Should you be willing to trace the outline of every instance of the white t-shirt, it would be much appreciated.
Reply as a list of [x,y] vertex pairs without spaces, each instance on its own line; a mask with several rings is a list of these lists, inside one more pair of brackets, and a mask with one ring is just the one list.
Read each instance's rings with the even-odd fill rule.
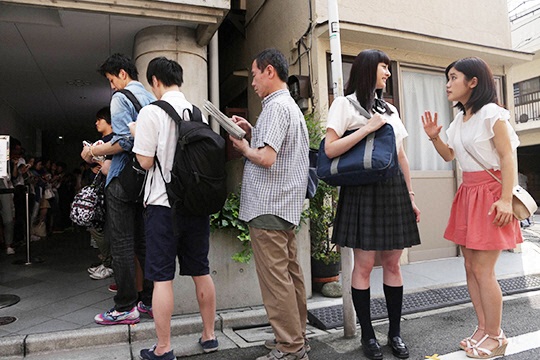
[[456,157],[463,171],[470,172],[485,170],[467,153],[463,146],[465,145],[468,151],[472,153],[476,159],[489,169],[500,170],[500,159],[492,140],[494,136],[493,127],[497,121],[504,121],[506,124],[511,144],[512,150],[516,149],[520,143],[517,135],[509,122],[510,114],[507,110],[494,103],[490,103],[485,105],[478,111],[467,121],[463,123],[463,112],[459,112],[456,116],[446,132],[447,134],[449,147],[453,149]]
[[[345,132],[349,130],[355,130],[367,124],[368,119],[360,114],[346,97],[336,97],[333,102],[329,110],[327,124],[327,128],[333,129],[339,137],[342,137]],[[383,118],[392,126],[395,134],[396,142],[396,147],[398,154],[403,143],[403,139],[407,137],[408,133],[405,128],[396,108],[392,105],[388,104],[389,108],[394,112],[391,114],[382,114]],[[374,114],[371,110],[370,113]]]
[[[177,141],[176,123],[170,118],[166,112],[156,105],[149,105],[142,108],[137,119],[136,134],[134,143],[133,152],[144,156],[153,157],[156,155],[159,160],[163,174],[164,179],[169,183]],[[165,184],[156,163],[153,168],[149,169],[145,186],[144,199],[146,205],[157,205],[170,207],[166,191]],[[185,108],[192,110],[192,104],[187,101],[183,93],[175,91],[169,91],[164,94],[161,99],[171,104],[181,117]],[[207,123],[206,119],[203,116],[203,121]]]

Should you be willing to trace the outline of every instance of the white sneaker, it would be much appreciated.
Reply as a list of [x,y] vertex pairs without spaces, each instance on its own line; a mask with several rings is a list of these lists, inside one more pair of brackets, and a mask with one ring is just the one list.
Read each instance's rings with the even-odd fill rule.
[[15,254],[15,250],[11,247],[8,246],[6,249],[6,254],[9,255],[13,255]]
[[88,273],[91,274],[95,273],[98,270],[104,267],[104,266],[105,265],[101,264],[93,267],[89,267],[87,270]]
[[113,270],[112,268],[108,268],[104,266],[101,266],[103,267],[99,269],[94,272],[95,273],[90,274],[90,278],[92,279],[99,280],[107,278],[112,276],[113,274]]

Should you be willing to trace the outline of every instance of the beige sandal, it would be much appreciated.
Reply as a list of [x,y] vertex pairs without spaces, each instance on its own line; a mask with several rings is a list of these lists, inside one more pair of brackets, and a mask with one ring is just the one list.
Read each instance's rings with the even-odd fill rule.
[[[467,351],[466,355],[471,358],[482,359],[486,359],[495,357],[500,356],[504,356],[508,343],[508,341],[505,337],[502,329],[500,333],[497,337],[492,337],[487,334],[479,341],[474,345],[471,348],[472,351]],[[498,347],[490,350],[485,348],[480,347],[484,341],[489,338],[498,341]]]
[[473,338],[480,329],[476,326],[474,331],[472,335],[471,336],[464,339],[460,342],[460,348],[463,350],[467,350],[468,348],[472,348],[477,342],[477,340],[473,339]]

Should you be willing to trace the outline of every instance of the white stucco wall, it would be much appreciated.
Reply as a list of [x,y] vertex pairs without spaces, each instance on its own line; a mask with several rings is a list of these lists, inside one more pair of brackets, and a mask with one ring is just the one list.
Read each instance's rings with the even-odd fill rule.
[[[456,0],[452,1],[426,0],[405,1],[401,0],[388,0],[383,2],[375,0],[338,0],[340,21],[369,25],[466,42],[507,49],[511,48],[511,38],[509,30],[508,11],[506,0]],[[327,0],[316,0],[317,22],[327,21]]]

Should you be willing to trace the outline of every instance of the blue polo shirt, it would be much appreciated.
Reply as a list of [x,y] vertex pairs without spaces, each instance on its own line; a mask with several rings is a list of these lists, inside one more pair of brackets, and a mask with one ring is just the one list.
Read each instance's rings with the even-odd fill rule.
[[[113,155],[111,164],[106,181],[106,187],[111,180],[119,175],[129,159],[129,153],[132,149],[134,140],[129,130],[128,123],[136,121],[138,114],[132,102],[122,93],[116,93],[112,96],[110,105],[111,115],[111,122],[113,130],[115,134],[111,140],[111,144],[118,142],[124,151],[117,154]],[[139,81],[131,81],[125,88],[133,93],[143,107],[156,100],[154,96],[144,88],[144,87]]]

